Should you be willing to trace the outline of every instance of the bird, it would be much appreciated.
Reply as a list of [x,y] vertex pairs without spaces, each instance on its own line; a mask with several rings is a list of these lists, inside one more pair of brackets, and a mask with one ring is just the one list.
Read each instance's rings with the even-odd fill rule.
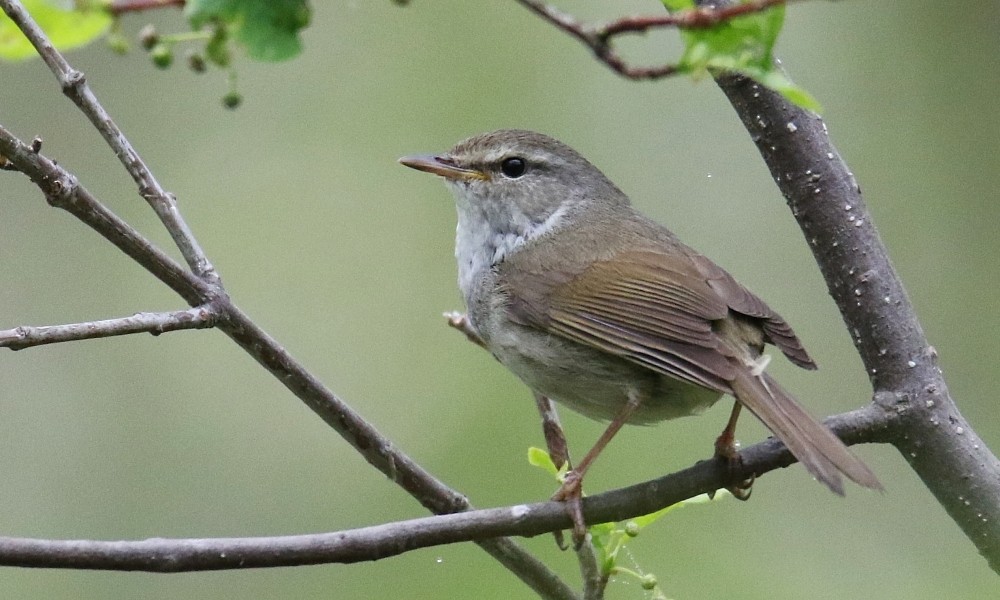
[[[580,505],[583,475],[624,424],[649,424],[700,413],[726,395],[736,398],[728,423],[715,444],[715,454],[732,464],[738,462],[734,431],[742,407],[757,417],[814,477],[838,495],[844,495],[844,477],[866,488],[883,489],[876,475],[829,429],[814,418],[765,371],[769,359],[764,346],[772,345],[794,364],[807,370],[817,367],[787,321],[715,263],[679,240],[670,230],[635,210],[626,194],[578,152],[554,138],[531,130],[505,129],[469,137],[442,154],[401,157],[401,164],[442,177],[455,196],[458,216],[455,253],[458,266],[458,283],[466,304],[468,325],[494,357],[536,393],[591,418],[609,423],[606,430],[579,463],[569,471],[554,498],[570,505],[576,539],[584,526]],[[752,479],[727,486],[738,497],[748,497]]]

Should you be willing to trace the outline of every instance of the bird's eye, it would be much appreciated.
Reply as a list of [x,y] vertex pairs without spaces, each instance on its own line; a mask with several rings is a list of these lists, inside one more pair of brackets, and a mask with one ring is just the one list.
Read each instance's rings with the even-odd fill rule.
[[510,178],[517,178],[523,175],[526,170],[526,164],[525,160],[519,157],[511,157],[502,161],[501,166],[501,170],[504,175]]

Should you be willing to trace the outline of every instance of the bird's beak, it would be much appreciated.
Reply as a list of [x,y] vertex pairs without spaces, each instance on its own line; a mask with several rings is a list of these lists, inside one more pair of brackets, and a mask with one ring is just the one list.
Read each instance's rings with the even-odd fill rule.
[[414,155],[400,158],[399,162],[407,167],[441,176],[450,180],[486,180],[490,177],[482,171],[460,167],[455,164],[454,160],[447,156],[423,155]]

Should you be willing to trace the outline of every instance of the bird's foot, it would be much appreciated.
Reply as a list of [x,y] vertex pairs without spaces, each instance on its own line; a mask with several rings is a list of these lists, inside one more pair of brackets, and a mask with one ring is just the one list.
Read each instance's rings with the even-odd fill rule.
[[[584,543],[587,531],[582,512],[582,476],[574,470],[570,470],[565,475],[561,486],[550,499],[563,502],[573,523],[572,536],[574,548],[578,548]],[[560,533],[556,538],[561,548],[565,549]]]
[[[750,498],[755,477],[752,473],[747,477],[740,479],[743,472],[743,465],[741,456],[739,452],[739,443],[731,435],[727,435],[726,431],[715,441],[715,459],[722,461],[729,475],[730,484],[725,487],[737,500],[745,501]],[[710,497],[714,496],[713,492]]]

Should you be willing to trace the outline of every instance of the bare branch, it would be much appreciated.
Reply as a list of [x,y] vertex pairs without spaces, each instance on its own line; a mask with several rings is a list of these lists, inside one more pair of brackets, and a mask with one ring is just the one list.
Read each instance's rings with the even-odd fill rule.
[[176,199],[161,186],[140,156],[97,99],[87,84],[83,73],[74,69],[54,47],[20,2],[9,0],[0,0],[0,7],[25,35],[55,76],[63,91],[82,111],[101,135],[138,186],[139,193],[151,206],[171,236],[191,270],[199,277],[213,284],[219,285],[218,275],[177,208]]
[[189,272],[101,203],[68,172],[0,126],[0,153],[41,190],[50,205],[67,211],[93,229],[177,293],[192,307],[208,303],[215,299],[215,289]]
[[[9,566],[173,572],[289,566],[328,563],[346,563],[387,558],[418,548],[467,541],[488,542],[487,538],[505,535],[531,536],[572,526],[563,502],[548,502],[462,512],[331,533],[275,537],[200,539],[154,539],[137,541],[46,540],[0,537],[0,564]],[[612,522],[647,514],[699,494],[719,489],[730,483],[733,473],[730,466],[716,460],[706,460],[676,473],[628,487],[588,497],[583,499],[583,511],[588,523]],[[848,443],[881,442],[893,434],[894,413],[872,404],[867,408],[828,419],[824,422]],[[762,474],[794,463],[794,458],[780,442],[772,438],[742,450],[741,475]],[[593,579],[596,567],[585,557],[581,563],[587,579]],[[543,597],[574,598],[571,591],[568,595],[552,594]],[[601,589],[588,583],[589,591]]]
[[174,312],[156,313],[137,313],[129,317],[69,324],[45,326],[22,326],[12,329],[0,331],[0,346],[16,350],[48,344],[148,332],[153,335],[180,330],[209,328],[214,326],[217,316],[217,310],[209,304],[193,308]]
[[731,6],[709,7],[699,7],[694,9],[681,11],[669,15],[639,16],[624,17],[597,27],[598,34],[608,37],[624,33],[644,33],[651,29],[669,27],[675,27],[685,29],[701,29],[710,28],[720,23],[737,17],[759,12],[778,5],[786,4],[786,0],[756,0]]
[[899,414],[900,425],[890,439],[942,505],[987,560],[993,570],[1000,573],[1000,462],[971,428],[951,398],[937,361],[937,353],[927,340],[909,298],[866,207],[858,183],[830,139],[822,118],[788,102],[779,94],[739,75],[720,73],[715,79],[736,111],[764,159],[805,236],[865,366],[878,404]]
[[672,63],[655,67],[636,67],[628,64],[614,49],[611,44],[611,36],[603,36],[599,33],[600,27],[594,27],[581,23],[571,16],[544,2],[536,0],[517,0],[523,5],[533,12],[560,29],[576,38],[592,50],[596,58],[613,70],[626,78],[638,80],[645,79],[656,79],[672,75],[678,72],[678,67]]
[[584,600],[603,600],[608,582],[608,578],[602,575],[593,543],[589,533],[582,544],[575,549],[581,573],[581,578],[584,585]]
[[741,76],[719,75],[717,81],[733,105],[769,167],[804,234],[863,361],[878,403],[899,414],[898,435],[890,439],[995,570],[1000,573],[1000,463],[961,415],[948,391],[933,348],[929,345],[912,306],[865,205],[859,185],[833,145],[821,118],[787,102],[780,95]]

